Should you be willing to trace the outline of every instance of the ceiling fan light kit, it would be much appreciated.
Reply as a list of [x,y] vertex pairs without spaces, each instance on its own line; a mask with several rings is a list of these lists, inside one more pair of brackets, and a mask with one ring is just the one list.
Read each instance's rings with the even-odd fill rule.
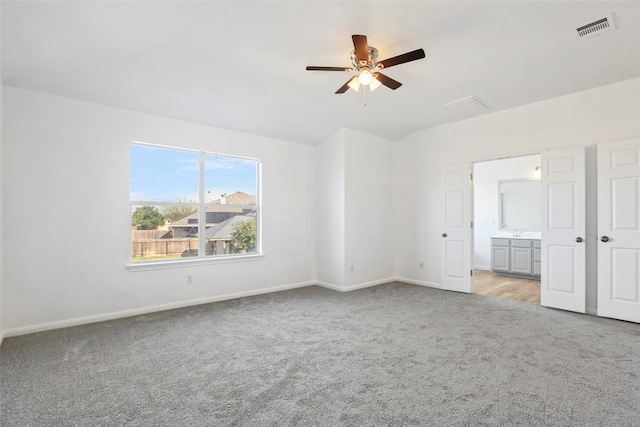
[[423,49],[419,49],[381,61],[377,61],[378,55],[378,51],[375,47],[369,46],[365,35],[353,35],[352,40],[354,45],[354,49],[351,53],[351,60],[353,67],[306,66],[306,70],[311,71],[344,71],[351,72],[356,71],[358,74],[350,79],[334,93],[341,94],[345,92],[350,88],[357,92],[360,86],[368,86],[371,91],[383,84],[393,90],[398,88],[403,84],[379,72],[380,70],[404,63],[420,59],[425,58],[425,53]]
[[369,69],[363,67],[363,69],[359,70],[359,72],[358,79],[360,84],[364,85],[368,85],[371,81],[373,77]]
[[358,77],[360,76],[355,76],[357,77],[353,77],[347,84],[347,86],[357,92],[358,92],[360,85],[359,79]]

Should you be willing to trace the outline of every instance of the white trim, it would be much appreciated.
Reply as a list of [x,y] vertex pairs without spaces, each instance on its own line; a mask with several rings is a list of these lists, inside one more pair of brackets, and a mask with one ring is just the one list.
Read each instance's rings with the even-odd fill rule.
[[348,292],[361,289],[372,287],[396,281],[400,281],[394,277],[389,278],[381,279],[375,281],[346,286],[342,286],[319,281],[315,283],[319,286],[327,288],[333,290],[343,292]]
[[203,258],[200,252],[203,248],[206,256],[206,246],[205,239],[207,220],[206,222],[207,209],[207,205],[205,202],[205,156],[203,152],[198,152],[198,196],[199,200],[198,207],[198,258]]
[[135,263],[125,264],[128,271],[139,271],[183,267],[192,267],[193,265],[204,264],[230,263],[234,262],[253,261],[259,261],[265,258],[265,254],[238,254],[234,255],[220,255],[204,258],[198,258],[178,259],[170,261],[142,261]]
[[171,303],[132,309],[115,312],[45,323],[10,329],[3,331],[3,337],[10,337],[50,330],[87,324],[146,314],[168,310],[234,299],[264,294],[281,291],[311,286],[317,283],[313,281],[276,286],[257,290],[245,291]]
[[318,286],[326,288],[332,290],[341,292],[345,292],[344,288],[340,286],[332,284],[325,282],[317,281],[314,283]]
[[255,248],[258,253],[263,254],[262,235],[262,229],[263,223],[262,219],[263,215],[262,206],[262,163],[258,161],[257,163],[256,180],[256,201],[257,209],[259,209],[256,214],[256,225],[257,233],[256,244]]
[[397,277],[393,280],[410,284],[427,287],[438,289],[442,288],[440,284],[429,282],[401,277]]

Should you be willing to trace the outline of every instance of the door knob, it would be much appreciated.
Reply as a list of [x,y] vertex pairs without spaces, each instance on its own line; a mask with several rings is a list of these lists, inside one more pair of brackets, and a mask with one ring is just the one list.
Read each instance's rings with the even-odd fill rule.
[[576,243],[577,242],[579,243],[583,241],[583,238],[581,237],[577,237],[576,239]]
[[609,237],[605,235],[603,236],[599,239],[603,242],[607,242],[609,241]]
[[447,233],[443,233],[442,236],[443,237],[447,238],[445,237],[447,237]]

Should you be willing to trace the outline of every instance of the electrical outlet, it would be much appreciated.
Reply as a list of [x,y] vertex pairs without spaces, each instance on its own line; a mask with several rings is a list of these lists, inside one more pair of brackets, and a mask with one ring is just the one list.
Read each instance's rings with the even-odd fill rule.
[[420,261],[419,264],[419,269],[424,269],[424,262]]
[[193,282],[193,276],[190,274],[186,276],[186,284],[192,284]]

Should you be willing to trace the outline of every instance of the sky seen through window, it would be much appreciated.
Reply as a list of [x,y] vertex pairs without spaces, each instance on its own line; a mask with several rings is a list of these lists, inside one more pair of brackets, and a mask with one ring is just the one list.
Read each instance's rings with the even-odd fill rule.
[[[130,200],[145,202],[166,202],[189,201],[198,202],[199,174],[199,153],[195,152],[137,144],[132,144],[130,154],[131,161],[130,190]],[[205,190],[205,204],[218,199],[224,194],[232,194],[239,191],[255,196],[256,192],[257,175],[256,161],[207,153],[204,158]]]

